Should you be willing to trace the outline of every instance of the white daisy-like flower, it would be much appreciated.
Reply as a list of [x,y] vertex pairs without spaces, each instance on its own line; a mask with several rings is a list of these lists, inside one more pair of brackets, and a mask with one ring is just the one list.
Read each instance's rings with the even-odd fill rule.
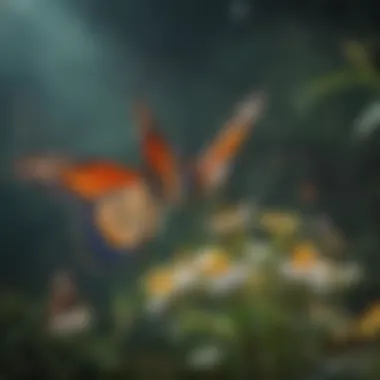
[[170,273],[164,273],[165,277],[169,277],[170,279],[162,278],[162,281],[169,280],[168,288],[157,292],[154,291],[156,286],[161,285],[159,284],[153,285],[153,292],[148,296],[147,305],[147,312],[154,314],[160,314],[166,310],[173,300],[173,298],[190,290],[196,285],[199,278],[199,272],[196,266],[193,262],[189,262],[185,261],[177,264],[170,268]]
[[266,242],[262,241],[254,241],[247,243],[246,248],[245,246],[244,253],[245,261],[250,264],[259,265],[266,261],[271,257],[272,249],[270,244]]
[[186,361],[188,366],[193,369],[201,369],[203,370],[213,368],[221,362],[223,358],[223,353],[220,347],[216,345],[208,345],[202,346],[197,348],[193,350],[187,355],[187,359]]
[[222,249],[218,247],[211,246],[209,247],[205,247],[200,250],[195,256],[194,263],[194,267],[197,273],[201,273],[208,269],[216,268],[220,266],[225,267],[223,266],[228,265],[229,259],[229,254]]
[[294,266],[292,262],[285,261],[280,268],[281,273],[291,280],[300,281],[311,286],[311,288],[319,292],[324,292],[340,288],[343,286],[347,286],[358,281],[361,275],[361,269],[356,263],[349,263],[339,264],[323,258],[318,258],[311,266],[301,267]]
[[63,336],[74,334],[78,332],[82,332],[90,328],[92,321],[92,316],[88,308],[83,306],[81,306],[63,313],[61,313],[52,318],[49,328],[50,332],[54,335]]
[[197,282],[199,277],[199,272],[198,274],[197,267],[191,262],[189,263],[183,263],[176,265],[173,269],[174,272],[175,292],[181,292],[189,290],[195,286]]
[[335,273],[335,269],[333,264],[326,260],[318,259],[313,265],[305,267],[300,267],[294,266],[292,262],[285,261],[280,267],[280,271],[283,275],[291,280],[302,282],[311,286],[314,290],[319,291],[324,291],[330,289],[334,281]]
[[213,256],[214,254],[219,252],[219,248],[218,247],[210,246],[205,246],[207,247],[203,247],[196,252],[194,258],[194,265],[196,269],[197,270],[201,270],[201,269]]
[[250,268],[243,264],[234,264],[229,271],[229,272],[224,275],[214,279],[211,279],[208,283],[208,287],[211,293],[218,295],[225,294],[235,290],[241,286],[248,278],[250,274]]

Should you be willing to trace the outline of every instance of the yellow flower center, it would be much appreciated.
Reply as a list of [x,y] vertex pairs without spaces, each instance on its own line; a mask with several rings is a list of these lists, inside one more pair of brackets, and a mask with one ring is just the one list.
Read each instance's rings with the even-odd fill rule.
[[380,304],[376,304],[364,315],[359,322],[359,328],[362,333],[363,334],[367,336],[372,336],[378,332],[379,332],[380,328]]
[[304,243],[296,247],[293,252],[292,259],[292,265],[295,269],[299,269],[303,270],[310,269],[317,263],[319,254],[316,249],[312,245],[308,243]]
[[166,295],[172,292],[175,286],[174,281],[174,274],[172,269],[162,269],[153,272],[148,276],[147,281],[146,288],[148,294],[152,296],[159,295]]
[[204,276],[209,277],[216,277],[225,274],[229,271],[231,263],[225,252],[219,251],[211,252],[205,254],[205,256],[201,265],[201,272]]

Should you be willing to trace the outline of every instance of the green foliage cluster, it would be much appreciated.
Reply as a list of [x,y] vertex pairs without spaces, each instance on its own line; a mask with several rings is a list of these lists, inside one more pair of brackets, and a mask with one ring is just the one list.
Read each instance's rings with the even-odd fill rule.
[[[280,263],[283,257],[282,252],[290,247],[292,239],[301,239],[302,235],[287,238],[276,230],[268,235],[271,259],[260,271],[265,274],[265,281],[258,287],[250,283],[225,296],[217,297],[200,292],[184,295],[163,312],[154,314],[145,311],[144,306],[149,299],[149,294],[141,294],[136,286],[135,293],[128,297],[126,292],[115,289],[112,293],[112,314],[114,318],[114,329],[106,334],[101,334],[96,329],[71,337],[54,338],[46,332],[43,322],[44,304],[39,300],[25,300],[6,293],[1,296],[0,322],[1,336],[1,351],[0,374],[5,378],[13,379],[42,378],[71,379],[96,378],[103,379],[151,379],[157,377],[168,379],[204,378],[235,379],[266,378],[275,380],[284,378],[301,379],[320,373],[323,379],[333,379],[337,377],[327,377],[328,361],[337,355],[327,347],[330,332],[326,327],[310,320],[307,310],[315,302],[321,298],[303,286],[286,282],[277,275],[275,263]],[[233,260],[238,260],[246,240],[252,242],[250,237],[239,232],[235,239],[228,238],[223,244],[227,247]],[[325,299],[328,308],[337,306],[336,296]]]

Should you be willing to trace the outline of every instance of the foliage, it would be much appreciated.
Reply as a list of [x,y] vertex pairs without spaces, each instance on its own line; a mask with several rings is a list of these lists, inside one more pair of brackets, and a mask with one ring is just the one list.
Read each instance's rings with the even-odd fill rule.
[[[225,378],[301,378],[323,370],[327,357],[336,355],[327,347],[354,339],[371,338],[379,331],[380,323],[376,305],[359,320],[340,305],[339,297],[358,281],[358,267],[322,251],[318,240],[313,239],[312,226],[319,225],[293,212],[262,210],[243,223],[245,231],[234,228],[232,232],[210,238],[214,243],[179,252],[168,261],[147,269],[135,294],[114,292],[113,313],[115,320],[113,335],[99,336],[95,331],[58,339],[48,335],[41,321],[41,304],[3,295],[1,304],[2,350],[1,373],[11,378],[25,378],[29,376],[50,376],[58,379],[92,377],[101,379],[149,376],[159,372],[168,378],[216,373],[224,373]],[[268,234],[266,239],[258,238],[259,232]]]
[[314,79],[311,83],[307,85],[299,98],[299,103],[302,108],[309,109],[322,101],[326,101],[333,95],[343,93],[348,90],[355,89],[355,87],[364,87],[378,94],[380,90],[380,74],[373,64],[368,47],[356,41],[349,41],[343,45],[343,53],[346,59],[347,66],[339,70]]
[[313,79],[310,84],[304,87],[297,98],[297,104],[300,111],[305,115],[309,115],[311,111],[317,107],[322,103],[328,102],[351,91],[363,89],[370,94],[370,103],[366,104],[355,122],[354,129],[354,137],[367,137],[380,123],[378,99],[380,94],[380,73],[374,62],[372,55],[373,46],[355,41],[349,41],[343,44],[342,50],[346,63],[344,67],[338,70]]

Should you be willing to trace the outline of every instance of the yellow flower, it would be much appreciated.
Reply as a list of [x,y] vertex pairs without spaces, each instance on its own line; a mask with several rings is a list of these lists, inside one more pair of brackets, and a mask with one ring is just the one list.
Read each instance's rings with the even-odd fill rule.
[[200,273],[206,277],[211,277],[211,278],[220,276],[226,274],[230,270],[231,266],[231,262],[228,256],[228,253],[223,250],[219,248],[210,248],[201,253],[200,257],[199,264]]
[[147,276],[145,285],[147,294],[151,296],[164,296],[169,294],[175,289],[174,273],[173,269],[169,267],[162,267],[151,271]]
[[369,308],[359,320],[358,326],[359,334],[364,337],[372,337],[380,332],[380,302],[376,302],[371,308]]
[[242,203],[236,205],[224,208],[212,214],[210,218],[207,221],[207,225],[210,231],[218,235],[223,235],[241,231],[244,231],[248,226],[252,218],[252,207],[248,204]]
[[260,224],[262,228],[275,235],[289,235],[295,233],[299,226],[300,222],[298,215],[290,213],[269,211],[263,213],[260,220]]
[[291,264],[294,269],[301,270],[308,270],[314,267],[318,263],[319,257],[319,252],[312,243],[308,242],[303,242],[295,246],[292,253],[291,260]]

